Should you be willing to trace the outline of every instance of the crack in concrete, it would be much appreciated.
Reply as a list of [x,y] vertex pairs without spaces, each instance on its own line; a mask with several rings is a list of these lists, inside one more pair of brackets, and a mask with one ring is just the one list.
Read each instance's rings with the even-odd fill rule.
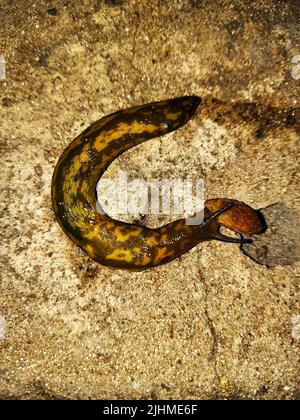
[[212,340],[212,344],[209,356],[208,355],[208,360],[213,362],[213,365],[216,378],[218,383],[220,382],[220,377],[217,366],[217,359],[219,343],[218,341],[218,337],[214,323],[214,322],[209,312],[208,305],[208,298],[209,292],[208,287],[205,281],[202,281],[203,287],[204,287],[205,297],[205,305],[204,312],[207,322],[208,327],[211,335]]

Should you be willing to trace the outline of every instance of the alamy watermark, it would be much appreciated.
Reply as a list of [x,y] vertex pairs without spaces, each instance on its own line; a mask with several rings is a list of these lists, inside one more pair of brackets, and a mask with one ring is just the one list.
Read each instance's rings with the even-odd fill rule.
[[292,337],[296,340],[300,340],[300,315],[294,315],[292,318]]
[[120,171],[118,177],[114,179],[109,179],[101,178],[97,188],[98,193],[97,210],[101,213],[115,214],[114,216],[132,215],[136,217],[141,214],[145,215],[150,214],[155,215],[172,215],[186,218],[186,224],[195,225],[202,223],[203,219],[204,197],[204,185],[203,180],[199,179],[195,180],[191,178],[181,179],[153,179],[149,182],[142,178],[129,179],[126,171]]
[[0,55],[0,80],[5,80],[6,78],[6,64],[4,56]]
[[300,80],[300,55],[294,55],[291,61],[294,66],[293,65],[292,73],[291,73],[294,80]]
[[0,315],[0,339],[5,339],[6,333],[6,321],[4,317]]

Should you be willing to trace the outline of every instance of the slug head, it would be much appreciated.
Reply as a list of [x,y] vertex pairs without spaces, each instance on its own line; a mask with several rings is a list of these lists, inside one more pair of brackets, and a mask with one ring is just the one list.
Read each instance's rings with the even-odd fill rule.
[[231,200],[224,198],[220,199],[213,199],[205,201],[205,224],[210,234],[211,239],[215,239],[227,242],[240,243],[251,242],[251,240],[242,238],[240,239],[227,236],[220,233],[220,228],[224,227],[238,234],[251,235],[260,233],[264,231],[266,227],[263,217],[259,211],[253,209],[244,203],[236,200]]

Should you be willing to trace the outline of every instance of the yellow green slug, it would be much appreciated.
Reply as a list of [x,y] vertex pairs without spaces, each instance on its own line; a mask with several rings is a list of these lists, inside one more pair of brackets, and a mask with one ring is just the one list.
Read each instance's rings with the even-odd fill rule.
[[260,213],[240,201],[223,198],[208,200],[205,203],[203,223],[196,225],[187,224],[185,219],[180,219],[159,228],[154,229],[115,220],[104,214],[100,214],[97,210],[96,186],[101,176],[111,162],[123,152],[140,143],[173,131],[184,125],[193,115],[201,102],[201,98],[194,96],[186,96],[178,98],[142,105],[117,112],[107,116],[94,123],[77,137],[64,151],[59,159],[55,168],[52,183],[52,204],[57,220],[66,234],[91,258],[99,263],[110,267],[131,270],[142,270],[164,264],[189,250],[200,242],[214,239],[241,244],[243,239],[224,236],[219,231],[222,226],[241,234],[252,234],[260,232],[263,228]]

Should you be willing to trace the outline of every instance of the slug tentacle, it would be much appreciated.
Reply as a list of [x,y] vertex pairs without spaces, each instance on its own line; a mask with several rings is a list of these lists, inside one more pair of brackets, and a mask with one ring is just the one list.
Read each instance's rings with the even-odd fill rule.
[[245,234],[257,233],[263,228],[257,212],[245,204],[235,200],[223,199],[206,200],[203,223],[199,225],[188,225],[185,219],[181,219],[156,229],[152,229],[115,220],[97,210],[96,187],[98,180],[111,162],[123,152],[140,143],[173,131],[184,125],[192,116],[201,102],[201,98],[194,96],[186,96],[177,98],[139,106],[116,112],[101,119],[93,124],[75,139],[64,151],[58,161],[54,171],[52,183],[52,204],[57,219],[65,233],[95,261],[107,266],[132,270],[141,270],[163,264],[186,252],[201,241],[216,239],[228,242],[241,243],[243,239],[230,238],[219,233],[220,226],[224,226],[238,233]]
[[224,235],[219,232],[218,232],[214,234],[213,235],[213,239],[215,239],[223,242],[232,243],[244,244],[245,243],[251,243],[252,241],[251,239],[239,238],[235,238]]

